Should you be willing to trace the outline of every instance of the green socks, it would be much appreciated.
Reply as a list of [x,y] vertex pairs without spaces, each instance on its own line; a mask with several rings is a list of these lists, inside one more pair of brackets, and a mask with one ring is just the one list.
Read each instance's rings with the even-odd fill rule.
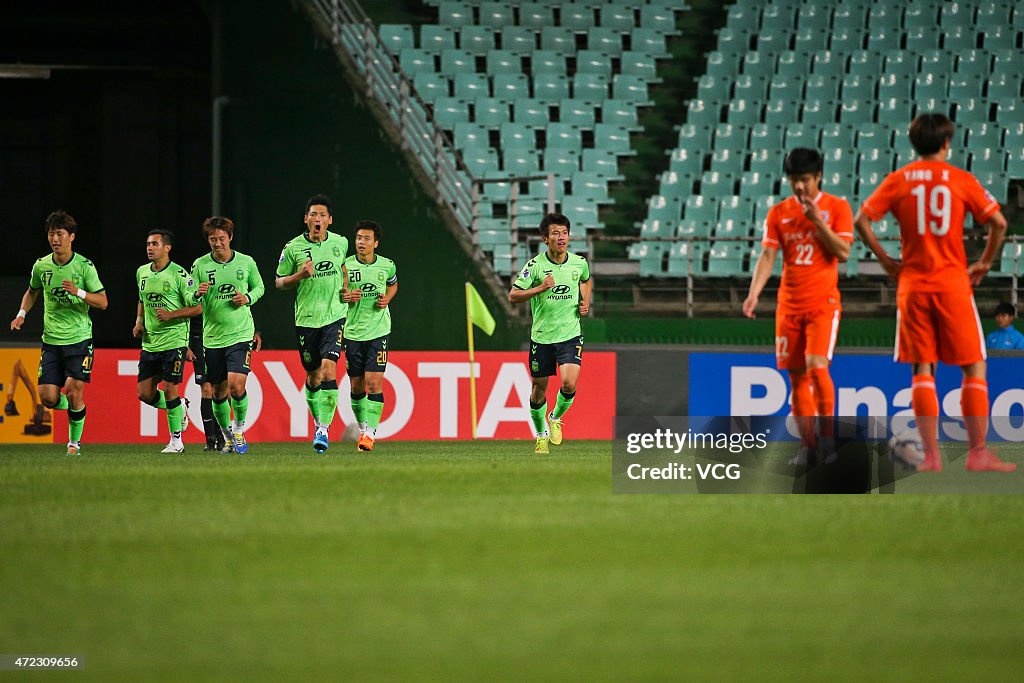
[[366,422],[369,428],[375,432],[380,422],[384,407],[384,397],[382,393],[377,394],[371,394],[367,395],[366,412],[365,410]]
[[231,396],[231,406],[234,416],[234,427],[235,431],[242,431],[245,422],[249,400],[248,399],[247,393],[243,393],[241,397],[237,399]]
[[[84,428],[84,424],[86,415],[86,409],[84,404],[80,410],[68,410],[69,422],[69,442],[76,443],[80,442]],[[67,403],[66,397],[64,397],[64,402]]]
[[324,427],[329,428],[336,413],[338,400],[337,380],[322,381],[321,388],[319,406],[319,423]]
[[557,419],[561,418],[569,409],[574,401],[575,391],[569,394],[565,394],[564,390],[560,390],[556,399],[556,405],[552,413],[552,418]]
[[320,401],[319,392],[322,390],[320,384],[313,388],[306,384],[304,386],[306,402],[315,424],[318,428],[320,425]]
[[218,425],[225,434],[229,434],[231,426],[231,416],[230,412],[231,408],[227,396],[221,399],[213,398],[213,411],[215,419]]
[[[168,427],[171,434],[179,437],[182,430],[182,423],[184,415],[184,408],[180,398],[165,402]],[[161,400],[163,400],[163,392],[161,392]]]
[[368,402],[367,396],[365,393],[355,394],[350,394],[351,405],[357,424],[361,425],[365,424],[367,420]]
[[69,404],[67,397],[63,392],[59,392],[59,398],[57,404],[53,408],[53,410],[68,410]]
[[530,402],[530,414],[533,425],[535,429],[535,434],[538,436],[546,435],[548,432],[545,416],[547,408],[546,400],[539,403]]

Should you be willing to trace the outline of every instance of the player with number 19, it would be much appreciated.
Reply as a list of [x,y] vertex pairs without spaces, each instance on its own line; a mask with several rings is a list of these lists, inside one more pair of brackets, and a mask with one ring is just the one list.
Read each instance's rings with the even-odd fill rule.
[[[972,174],[947,163],[956,127],[944,114],[927,113],[917,116],[909,126],[909,139],[920,158],[888,175],[864,203],[854,223],[863,240],[876,255],[882,267],[897,283],[896,361],[911,364],[913,373],[911,401],[926,455],[917,471],[935,471],[943,469],[938,444],[939,406],[935,383],[936,362],[960,366],[963,374],[960,402],[970,448],[965,465],[969,471],[1015,471],[1016,464],[1002,461],[986,446],[989,410],[985,357],[985,342],[972,288],[979,283],[991,267],[1008,225],[997,201]],[[882,248],[870,225],[891,211],[900,225],[902,261],[895,259]],[[964,242],[964,217],[969,210],[977,224],[987,226],[987,242],[980,258],[968,267]]]
[[346,366],[351,385],[351,403],[359,428],[357,450],[372,451],[384,406],[383,381],[387,363],[388,345],[391,326],[390,304],[397,292],[398,282],[395,262],[376,253],[382,231],[380,225],[372,221],[360,221],[355,225],[354,236],[355,254],[345,261],[348,286],[341,298],[348,306],[345,334]]

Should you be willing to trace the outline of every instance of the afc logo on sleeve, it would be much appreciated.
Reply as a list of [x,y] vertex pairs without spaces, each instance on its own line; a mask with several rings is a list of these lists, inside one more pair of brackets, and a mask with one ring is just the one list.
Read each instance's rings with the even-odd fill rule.
[[529,279],[531,274],[531,272],[528,266],[523,268],[523,270],[520,277],[523,279]]

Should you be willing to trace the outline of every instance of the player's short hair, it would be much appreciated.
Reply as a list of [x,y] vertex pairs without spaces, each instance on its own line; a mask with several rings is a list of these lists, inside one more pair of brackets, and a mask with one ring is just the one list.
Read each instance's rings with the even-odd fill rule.
[[798,147],[789,151],[784,160],[783,167],[784,174],[787,176],[797,176],[809,173],[814,175],[821,174],[823,170],[823,158],[821,154],[817,149]]
[[162,244],[173,246],[174,238],[174,234],[170,230],[162,228],[153,228],[147,233],[147,237],[155,235],[159,235],[161,239]]
[[70,234],[75,234],[77,229],[77,223],[74,218],[63,210],[55,210],[47,216],[44,223],[47,231],[64,229]]
[[546,239],[549,234],[549,230],[552,225],[565,226],[567,230],[571,232],[571,224],[568,217],[560,213],[547,213],[541,221],[539,228],[540,234]]
[[997,305],[995,312],[996,316],[1005,314],[1011,317],[1016,317],[1016,308],[1010,303],[1006,302],[1002,302]]
[[214,230],[222,230],[226,232],[228,236],[233,238],[234,224],[231,219],[223,216],[213,216],[204,220],[202,227],[204,236],[208,237]]
[[382,234],[382,227],[374,221],[368,220],[361,220],[355,223],[353,231],[353,235],[357,234],[359,230],[369,230],[373,231],[375,241],[380,241]]
[[329,216],[333,215],[331,199],[326,194],[315,194],[306,201],[305,213],[308,214],[311,207],[315,205],[322,205],[326,207]]
[[914,118],[909,127],[909,138],[913,147],[919,155],[924,156],[937,153],[946,143],[952,139],[955,133],[955,124],[946,116],[939,113],[925,113]]

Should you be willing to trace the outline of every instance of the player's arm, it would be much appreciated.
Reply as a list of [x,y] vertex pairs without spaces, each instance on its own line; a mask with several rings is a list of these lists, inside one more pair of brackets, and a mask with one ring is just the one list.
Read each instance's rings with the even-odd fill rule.
[[968,267],[968,272],[972,285],[977,285],[991,268],[993,262],[1001,247],[1007,228],[1007,222],[1001,211],[997,210],[989,219],[985,225],[988,232],[984,251],[980,258]]
[[66,279],[62,281],[62,289],[72,295],[82,299],[85,303],[91,307],[103,310],[107,308],[108,303],[105,291],[95,292],[88,292],[83,288],[77,286],[70,280]]
[[398,284],[397,279],[394,282],[387,284],[385,294],[376,301],[377,308],[386,308],[391,301],[392,301],[398,290]]
[[839,260],[845,262],[848,258],[851,246],[839,233],[852,231],[849,211],[844,211],[845,216],[837,217],[836,231],[829,227],[823,220],[814,203],[805,197],[797,197],[803,208],[805,216],[810,220],[815,227],[818,238],[827,252]]
[[142,305],[141,301],[137,303],[137,317],[132,332],[133,338],[137,338],[145,332],[144,317],[143,305]]
[[761,293],[772,273],[777,251],[776,247],[763,246],[762,251],[755,265],[747,296],[742,305],[742,310],[745,316],[752,318],[756,317],[755,310]]
[[537,295],[552,288],[555,284],[552,276],[549,272],[540,284],[527,290],[514,285],[510,291],[508,297],[510,303],[516,304],[525,302]]
[[579,288],[580,292],[579,307],[579,311],[580,317],[586,317],[589,313],[594,281],[592,276],[585,281],[580,282]]
[[247,294],[249,307],[253,305],[265,294],[265,285],[254,260],[250,264],[248,278],[248,286],[249,290]]
[[167,322],[173,320],[195,317],[202,314],[202,304],[186,307],[174,310],[170,310],[161,308],[156,309],[157,318],[162,322]]
[[854,220],[855,227],[862,240],[878,259],[883,269],[892,279],[897,280],[903,267],[901,261],[893,258],[883,249],[871,226],[872,222],[862,208]]
[[10,326],[11,330],[20,330],[25,320],[26,315],[33,307],[41,290],[29,287],[24,294],[20,304],[20,309],[17,315],[12,321]]
[[[307,260],[298,270],[289,275],[281,275],[280,270],[278,272],[275,281],[276,288],[281,289],[291,289],[297,286],[300,282],[313,276],[314,272],[313,264],[312,260]],[[290,264],[290,257],[288,261]]]

